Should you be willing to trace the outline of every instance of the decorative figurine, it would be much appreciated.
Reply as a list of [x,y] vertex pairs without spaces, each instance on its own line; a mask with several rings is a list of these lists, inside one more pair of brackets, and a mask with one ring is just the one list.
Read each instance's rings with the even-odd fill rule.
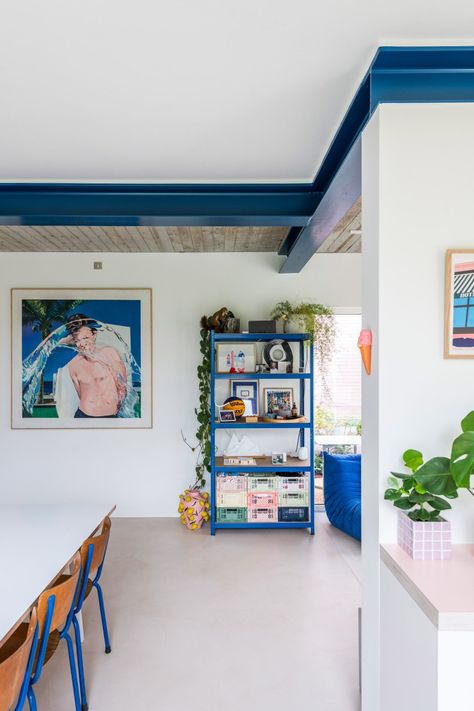
[[298,416],[298,411],[296,405],[296,404],[294,401],[291,411],[291,417],[293,418],[297,418]]

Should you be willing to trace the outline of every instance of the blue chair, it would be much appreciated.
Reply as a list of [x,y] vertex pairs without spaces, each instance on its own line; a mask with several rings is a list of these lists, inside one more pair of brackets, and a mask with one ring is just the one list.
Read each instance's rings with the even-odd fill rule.
[[110,534],[111,520],[107,516],[103,521],[100,534],[87,539],[82,545],[80,551],[82,572],[78,598],[74,609],[73,622],[75,635],[81,695],[81,711],[87,711],[88,707],[85,683],[85,678],[80,631],[77,615],[82,611],[83,604],[91,592],[95,588],[98,598],[106,654],[110,654],[111,650],[102,588],[99,582],[102,572]]
[[[39,629],[37,622],[37,610],[33,608],[30,619],[25,628],[26,636],[23,640],[19,639],[17,633],[18,646],[11,641],[11,636],[0,646],[0,711],[8,711],[12,710],[19,711],[23,708],[27,696],[29,681],[36,652]],[[15,635],[16,630],[11,634]]]
[[[41,593],[37,605],[37,611],[39,630],[39,639],[35,657],[31,667],[27,685],[26,693],[31,711],[36,711],[37,707],[34,689],[41,677],[44,665],[49,661],[57,649],[60,641],[64,639],[67,645],[75,707],[76,711],[81,711],[80,698],[73,643],[69,633],[74,613],[74,603],[77,597],[80,579],[80,556],[78,552],[71,561],[72,567],[72,572],[64,581],[59,578],[55,581],[54,585]],[[24,638],[29,623],[25,622],[18,627],[8,641],[12,644],[17,646],[18,639]]]
[[323,467],[324,500],[326,513],[331,524],[345,533],[360,541],[361,537],[361,455],[339,455],[323,452]]

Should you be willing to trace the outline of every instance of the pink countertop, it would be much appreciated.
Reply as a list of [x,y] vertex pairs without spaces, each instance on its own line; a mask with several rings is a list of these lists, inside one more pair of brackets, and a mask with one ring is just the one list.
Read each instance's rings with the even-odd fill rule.
[[440,630],[474,630],[474,544],[454,544],[452,558],[446,561],[424,561],[414,560],[396,544],[381,545],[381,559],[424,612]]

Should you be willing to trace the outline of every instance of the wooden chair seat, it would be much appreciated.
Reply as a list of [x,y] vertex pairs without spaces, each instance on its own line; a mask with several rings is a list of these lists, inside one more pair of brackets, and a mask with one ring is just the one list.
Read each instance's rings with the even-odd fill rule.
[[[18,627],[2,647],[1,652],[2,658],[5,658],[11,655],[24,643],[28,631],[29,623],[21,623]],[[44,662],[45,665],[51,658],[59,645],[60,639],[60,634],[58,630],[55,630],[50,633],[48,640]],[[37,647],[33,670],[36,666],[39,654],[39,646]]]
[[[89,595],[92,589],[93,584],[91,579],[88,579],[86,587],[86,590],[84,599],[86,599]],[[70,576],[65,574],[62,574],[56,579],[55,584],[60,584],[68,580]]]

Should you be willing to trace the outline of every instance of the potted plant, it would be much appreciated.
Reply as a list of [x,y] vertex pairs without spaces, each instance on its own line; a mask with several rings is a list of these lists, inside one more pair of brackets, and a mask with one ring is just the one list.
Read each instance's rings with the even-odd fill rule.
[[470,487],[471,476],[474,472],[474,411],[468,414],[461,422],[462,433],[453,441],[450,458],[444,457],[435,457],[425,462],[420,451],[412,449],[405,450],[403,460],[410,473],[392,473],[389,479],[390,488],[385,491],[384,498],[392,502],[399,509],[398,532],[398,543],[412,558],[419,559],[441,560],[451,557],[451,535],[450,522],[445,520],[440,513],[452,508],[449,499],[458,498],[458,490],[464,488],[474,495]]
[[324,389],[327,389],[325,377],[333,352],[336,328],[332,309],[321,304],[309,302],[293,303],[285,300],[276,304],[271,314],[272,318],[278,321],[283,321],[284,333],[308,333],[311,340],[313,342]]
[[198,423],[198,428],[196,433],[197,445],[191,446],[181,432],[183,441],[193,452],[197,452],[197,458],[195,468],[196,479],[194,483],[180,495],[178,509],[181,521],[188,529],[197,530],[209,519],[209,494],[202,491],[206,483],[206,471],[210,471],[210,385],[210,331],[204,328],[200,332],[200,349],[202,356],[202,362],[197,367],[197,371],[199,386],[199,408],[194,408]]

